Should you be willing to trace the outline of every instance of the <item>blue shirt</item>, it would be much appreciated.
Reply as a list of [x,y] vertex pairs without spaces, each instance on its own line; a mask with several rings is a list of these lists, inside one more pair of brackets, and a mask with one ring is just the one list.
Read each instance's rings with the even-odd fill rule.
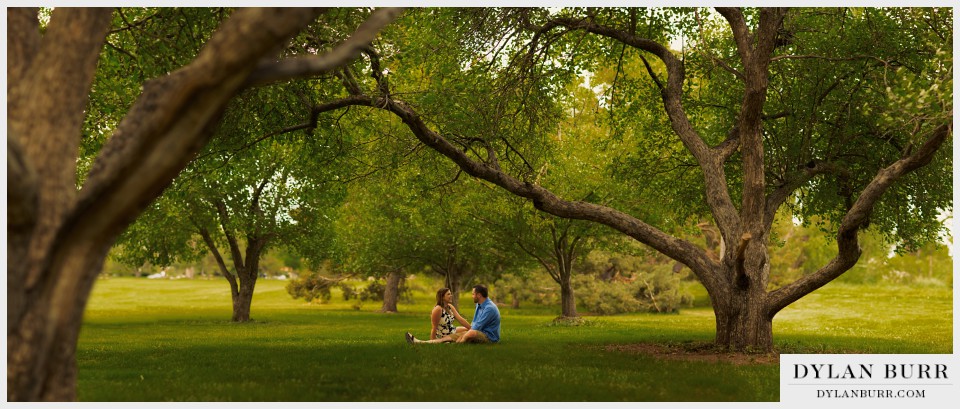
[[473,321],[471,325],[471,329],[481,332],[492,342],[498,342],[500,337],[500,315],[499,310],[495,304],[489,299],[480,304],[477,304]]

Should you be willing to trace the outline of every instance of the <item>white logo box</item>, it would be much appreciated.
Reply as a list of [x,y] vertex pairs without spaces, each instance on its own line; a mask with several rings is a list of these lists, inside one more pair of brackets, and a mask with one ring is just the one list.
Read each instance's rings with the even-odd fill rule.
[[798,404],[805,407],[862,407],[879,405],[884,407],[918,405],[925,407],[953,407],[960,399],[960,362],[957,355],[931,354],[784,354],[780,356],[780,402],[790,407]]

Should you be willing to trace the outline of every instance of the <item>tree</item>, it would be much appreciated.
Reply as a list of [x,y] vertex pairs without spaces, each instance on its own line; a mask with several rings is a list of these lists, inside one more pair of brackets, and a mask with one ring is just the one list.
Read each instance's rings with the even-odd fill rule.
[[[575,220],[561,220],[549,219],[547,228],[550,234],[550,241],[536,240],[531,243],[524,244],[524,238],[519,239],[517,243],[523,251],[536,259],[546,270],[552,279],[560,285],[561,297],[561,318],[577,318],[576,303],[573,287],[571,280],[575,261],[589,252],[587,232],[590,226],[585,226]],[[536,245],[538,244],[549,244],[546,248]]]
[[[558,218],[539,212],[520,198],[511,195],[507,200],[488,200],[484,211],[477,217],[483,220],[496,237],[493,241],[504,253],[519,250],[536,261],[560,287],[561,319],[578,317],[572,279],[576,263],[610,236],[611,231],[600,225],[579,220]],[[563,190],[566,195],[596,200],[613,201],[622,193],[603,178],[603,172],[598,171],[606,153],[596,145],[606,137],[605,130],[598,126],[599,104],[595,94],[580,83],[567,84],[570,99],[565,105],[568,109],[557,125],[556,134],[549,139],[550,143],[539,149],[543,163],[536,176],[540,183],[553,185]],[[606,197],[598,198],[596,192],[606,190]]]
[[[200,155],[124,234],[120,241],[124,246],[123,259],[132,264],[150,261],[156,264],[167,264],[172,260],[196,260],[203,256],[197,248],[206,248],[215,259],[220,272],[230,285],[233,310],[232,322],[249,322],[252,299],[260,270],[261,258],[270,248],[288,247],[314,259],[324,258],[332,237],[331,216],[343,196],[344,186],[339,181],[341,172],[348,172],[346,166],[335,166],[342,153],[334,149],[329,129],[314,129],[309,136],[292,127],[282,135],[277,131],[267,133],[266,129],[281,128],[282,120],[297,115],[277,108],[296,104],[262,90],[249,91],[232,103],[215,138]],[[250,135],[261,131],[272,137],[267,141],[263,135]],[[289,89],[279,95],[295,95]],[[230,249],[225,258],[220,248]]]
[[322,10],[285,9],[245,9],[230,13],[188,65],[142,84],[143,91],[110,134],[78,191],[76,174],[80,135],[98,58],[111,25],[111,9],[56,8],[42,31],[37,9],[12,8],[8,10],[8,258],[8,399],[12,401],[73,400],[76,396],[76,342],[87,297],[114,240],[163,190],[210,139],[228,101],[244,89],[287,79],[322,74],[350,61],[399,13],[394,9],[379,9],[347,39],[328,52],[300,57],[276,57],[285,42],[313,21]]
[[[460,291],[479,277],[494,279],[507,259],[501,253],[490,251],[493,247],[485,225],[473,215],[480,212],[481,191],[490,189],[478,186],[478,182],[470,180],[447,184],[442,179],[444,173],[425,171],[431,167],[427,163],[436,161],[430,151],[401,168],[380,174],[352,187],[337,224],[338,250],[346,271],[377,276],[387,276],[389,289],[400,280],[390,278],[426,270],[444,278],[444,285],[454,293],[454,304],[458,305]],[[385,310],[396,306],[395,298],[389,305],[385,296]]]
[[[939,183],[953,166],[949,154],[938,153],[952,138],[952,57],[943,45],[952,42],[950,13],[945,9],[746,9],[719,8],[717,19],[705,10],[573,9],[553,13],[497,10],[484,14],[504,29],[464,55],[459,71],[447,72],[470,82],[481,65],[493,91],[473,108],[479,111],[512,104],[529,107],[545,98],[547,104],[560,93],[554,67],[611,66],[624,54],[644,61],[640,73],[619,71],[618,76],[651,78],[611,86],[623,100],[612,108],[614,119],[631,126],[629,115],[641,111],[640,121],[658,113],[700,177],[698,207],[679,202],[673,191],[650,192],[656,199],[712,218],[720,233],[722,254],[714,260],[705,250],[621,209],[585,201],[565,199],[538,182],[533,174],[514,171],[500,160],[516,151],[509,136],[518,127],[506,116],[480,127],[457,127],[398,98],[397,81],[377,78],[382,92],[369,94],[354,86],[341,103],[381,109],[395,114],[423,144],[449,158],[467,174],[488,181],[532,202],[537,209],[565,218],[589,220],[612,227],[689,267],[709,292],[716,317],[716,345],[736,350],[773,348],[772,321],[778,311],[850,270],[861,256],[857,233],[873,225],[892,241],[911,247],[935,239],[944,228],[938,213],[952,208],[950,187]],[[768,244],[776,212],[784,206],[803,220],[821,217],[824,231],[837,241],[837,255],[816,271],[771,291],[767,288],[770,272]],[[690,54],[674,52],[663,44],[682,35],[695,45]],[[499,50],[517,50],[510,59],[492,58],[489,64],[476,64],[491,52],[490,44],[503,45]],[[661,101],[657,111],[645,111],[646,96],[656,96]],[[538,96],[496,88],[507,82]],[[477,141],[486,151],[474,152],[463,141]],[[529,139],[541,137],[532,126]],[[657,179],[677,174],[667,171]],[[520,21],[511,27],[504,21]]]

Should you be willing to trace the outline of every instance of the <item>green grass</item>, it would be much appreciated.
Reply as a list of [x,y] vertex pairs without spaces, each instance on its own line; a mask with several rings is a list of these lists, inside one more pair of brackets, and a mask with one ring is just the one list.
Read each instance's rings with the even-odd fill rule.
[[[691,401],[776,401],[779,397],[778,365],[765,364],[742,365],[664,360],[636,353],[606,351],[601,346],[616,343],[657,342],[662,343],[707,342],[713,339],[713,312],[702,304],[671,315],[637,314],[588,318],[588,326],[551,326],[557,312],[548,308],[502,308],[502,342],[497,345],[433,345],[410,347],[401,336],[406,330],[424,338],[429,330],[430,291],[415,293],[415,304],[400,304],[398,314],[376,314],[379,304],[366,302],[358,312],[335,293],[331,304],[317,305],[289,298],[281,281],[260,280],[253,303],[253,323],[232,324],[228,284],[222,281],[182,280],[108,279],[97,282],[86,312],[77,352],[79,368],[78,391],[81,401]],[[951,353],[952,344],[952,293],[949,289],[863,286],[831,284],[782,311],[774,322],[776,348],[790,353]],[[473,313],[466,295],[460,302],[467,317]]]

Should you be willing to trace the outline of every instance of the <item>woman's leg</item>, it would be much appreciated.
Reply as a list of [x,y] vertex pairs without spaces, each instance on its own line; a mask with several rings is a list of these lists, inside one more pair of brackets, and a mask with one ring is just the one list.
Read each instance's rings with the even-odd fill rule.
[[431,340],[419,340],[415,338],[414,339],[414,343],[437,343],[452,342],[453,340],[449,335],[445,336]]

